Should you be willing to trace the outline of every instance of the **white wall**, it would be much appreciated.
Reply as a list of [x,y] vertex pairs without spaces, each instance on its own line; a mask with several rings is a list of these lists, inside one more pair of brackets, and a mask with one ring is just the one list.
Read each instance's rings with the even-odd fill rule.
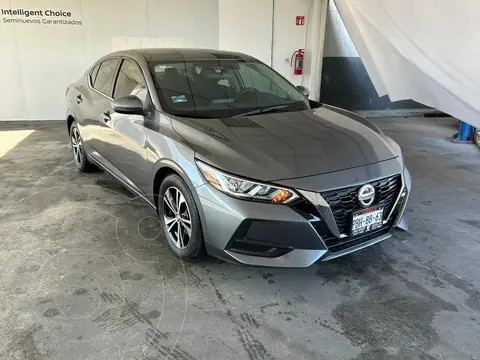
[[0,119],[9,120],[63,119],[65,115],[64,100],[64,89],[67,84],[77,79],[92,62],[112,50],[112,37],[142,37],[183,39],[183,47],[218,48],[218,0],[125,0],[0,0],[0,9],[16,9],[35,10],[46,9],[70,11],[73,19],[82,20],[83,26],[4,23],[3,18],[25,18],[21,16],[12,16],[0,15],[0,83],[4,89],[0,102]]
[[[289,80],[297,86],[301,83],[302,77],[298,75],[293,75],[293,69],[290,65],[290,60],[293,52],[301,48],[305,48],[305,42],[306,30],[309,25],[308,22],[309,21],[307,12],[310,0],[275,0],[274,43],[273,67]],[[305,16],[305,26],[297,26],[295,22],[297,16]]]
[[267,64],[271,63],[272,22],[272,0],[219,0],[219,10],[218,14],[219,22],[219,48],[223,50],[237,51],[246,53],[259,59]]
[[[314,4],[322,4],[327,0],[275,0],[275,10],[273,14],[273,0],[24,0],[0,0],[0,9],[43,10],[47,9],[68,11],[72,13],[71,19],[82,21],[82,26],[4,23],[4,18],[25,18],[19,15],[0,15],[0,82],[5,90],[0,98],[0,120],[18,120],[63,119],[65,115],[64,92],[66,85],[74,81],[98,58],[112,51],[118,39],[126,38],[138,43],[144,38],[163,40],[162,44],[176,43],[186,47],[200,47],[245,52],[270,65],[272,61],[272,16],[274,14],[273,33],[273,67],[295,84],[317,87],[311,80],[318,67],[312,60],[316,55],[312,53],[312,46],[320,35],[313,17]],[[306,52],[304,76],[295,76],[289,63],[292,52],[305,46],[307,29],[310,33]],[[299,26],[295,24],[295,16],[305,16],[305,26]]]
[[[219,0],[219,49],[237,51],[247,53],[272,66],[295,85],[303,83],[303,76],[293,75],[293,70],[290,66],[290,60],[294,51],[306,47],[306,33],[313,30],[308,12],[312,10],[314,1],[319,2],[323,0]],[[296,25],[296,16],[305,16],[305,25],[301,26]],[[307,47],[306,59],[310,56],[311,49]],[[304,73],[309,73],[311,69],[304,69]],[[272,39],[273,41],[273,63],[272,60]],[[272,32],[272,19],[273,21],[273,35]]]
[[[10,119],[47,118],[51,116],[63,118],[64,109],[63,98],[65,85],[80,75],[81,68],[85,69],[85,44],[84,35],[81,27],[73,27],[61,25],[13,24],[4,24],[2,15],[0,26],[0,47],[2,56],[0,58],[0,82],[3,88],[0,104],[0,119]],[[22,8],[31,9],[57,7],[50,1],[43,1],[41,5],[30,6],[24,1],[10,1],[0,0],[0,9],[13,9]],[[78,18],[82,18],[82,9],[80,1],[72,1],[67,8]]]

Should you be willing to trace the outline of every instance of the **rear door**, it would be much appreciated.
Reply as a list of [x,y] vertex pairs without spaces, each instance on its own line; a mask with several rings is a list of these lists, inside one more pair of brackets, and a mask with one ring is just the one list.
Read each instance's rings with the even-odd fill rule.
[[114,81],[118,68],[120,60],[119,58],[110,58],[112,59],[107,59],[100,63],[99,69],[91,86],[91,116],[95,125],[90,132],[91,140],[93,148],[97,151],[92,155],[104,165],[108,165],[108,159],[105,154],[105,151],[102,140],[102,133],[106,127],[110,117],[113,88]]
[[71,111],[74,118],[77,122],[77,126],[79,126],[86,152],[90,154],[95,150],[92,146],[92,138],[93,128],[98,127],[98,123],[93,117],[91,97],[92,99],[92,92],[89,86],[91,83],[91,79],[94,79],[99,70],[99,64],[94,65],[88,73],[81,77],[76,83],[72,84],[69,88],[67,99],[67,106]]
[[[146,118],[142,115],[121,114],[111,111],[109,120],[105,122],[105,127],[102,128],[102,144],[105,156],[111,163],[112,168],[117,176],[140,193],[146,193],[150,191],[149,186],[151,183],[151,173],[147,169],[146,157],[147,131],[144,124]],[[114,99],[130,95],[136,95],[142,102],[146,114],[152,111],[152,105],[145,78],[140,66],[134,59],[124,58],[121,63],[115,83],[113,95]]]

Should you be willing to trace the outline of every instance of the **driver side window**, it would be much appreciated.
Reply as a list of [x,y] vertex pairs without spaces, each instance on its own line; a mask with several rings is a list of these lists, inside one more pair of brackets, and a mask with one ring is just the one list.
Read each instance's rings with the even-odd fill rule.
[[275,84],[273,80],[268,78],[259,72],[251,66],[245,64],[241,64],[239,68],[239,73],[241,77],[246,88],[251,87],[256,88],[258,91],[275,95],[282,98],[287,99],[288,97],[287,93],[283,91]]
[[141,70],[139,66],[135,61],[128,59],[124,59],[120,68],[115,87],[114,94],[114,98],[122,97],[130,95],[135,95],[141,100],[144,105],[148,103],[148,92],[145,79]]

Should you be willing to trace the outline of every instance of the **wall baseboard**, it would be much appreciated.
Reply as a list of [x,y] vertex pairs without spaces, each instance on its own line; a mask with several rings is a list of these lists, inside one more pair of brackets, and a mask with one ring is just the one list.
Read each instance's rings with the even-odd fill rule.
[[38,130],[45,129],[51,127],[65,127],[65,134],[67,131],[66,120],[6,120],[0,120],[0,131],[16,130],[25,129],[33,129]]

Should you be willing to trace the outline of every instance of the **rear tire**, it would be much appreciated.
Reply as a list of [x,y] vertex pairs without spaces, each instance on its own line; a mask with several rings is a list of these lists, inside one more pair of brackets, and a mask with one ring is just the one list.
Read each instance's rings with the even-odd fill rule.
[[89,172],[93,171],[98,168],[89,161],[85,152],[84,144],[80,134],[79,128],[78,127],[76,121],[74,121],[71,126],[70,131],[70,143],[72,148],[72,152],[75,165],[78,171],[83,172]]
[[172,174],[166,177],[162,183],[159,190],[158,209],[159,218],[162,225],[163,234],[166,239],[171,250],[182,259],[189,261],[196,261],[204,258],[205,254],[205,249],[201,224],[197,206],[190,190],[183,180],[177,175]]

